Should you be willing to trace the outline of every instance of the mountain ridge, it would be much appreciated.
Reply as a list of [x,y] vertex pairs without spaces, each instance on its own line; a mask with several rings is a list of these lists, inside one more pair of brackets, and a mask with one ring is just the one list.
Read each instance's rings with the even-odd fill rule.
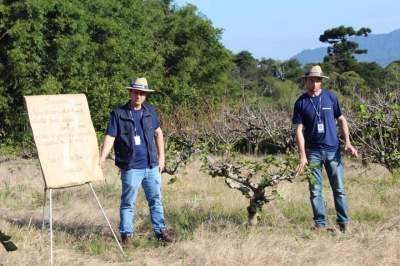
[[[400,28],[387,33],[375,34],[371,34],[367,37],[359,37],[359,36],[350,38],[350,40],[358,43],[360,49],[368,49],[367,54],[355,55],[358,61],[363,62],[375,62],[384,67],[392,62],[400,59]],[[323,62],[323,58],[327,53],[327,47],[320,47],[312,49],[306,49],[295,55],[290,59],[297,59],[302,65],[310,63],[318,63]]]

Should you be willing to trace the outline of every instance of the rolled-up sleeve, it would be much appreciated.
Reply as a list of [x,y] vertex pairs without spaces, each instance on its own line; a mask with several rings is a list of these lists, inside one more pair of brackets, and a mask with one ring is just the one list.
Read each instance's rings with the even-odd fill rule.
[[299,100],[297,101],[294,106],[293,116],[292,118],[292,122],[294,125],[299,124],[303,124],[303,120],[302,113]]
[[117,124],[117,118],[115,112],[113,112],[115,111],[111,112],[110,118],[108,124],[106,132],[106,135],[113,136],[111,137],[116,137],[118,133]]

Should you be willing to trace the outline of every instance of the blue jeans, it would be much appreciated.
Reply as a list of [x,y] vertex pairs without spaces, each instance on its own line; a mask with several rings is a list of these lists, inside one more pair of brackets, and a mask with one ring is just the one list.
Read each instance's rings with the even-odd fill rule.
[[313,167],[312,172],[314,178],[315,179],[309,182],[310,198],[314,216],[314,221],[316,225],[323,226],[327,225],[327,221],[325,207],[325,202],[323,196],[323,181],[322,166],[325,167],[333,194],[335,207],[337,216],[336,222],[340,224],[344,224],[348,223],[349,219],[347,212],[347,200],[344,188],[344,174],[343,165],[341,161],[340,151],[339,148],[336,152],[332,152],[321,150],[306,150],[307,158],[311,167]]
[[160,189],[161,185],[161,177],[158,166],[153,168],[121,170],[122,190],[120,210],[120,234],[122,235],[133,234],[134,230],[132,225],[134,217],[135,204],[140,184],[143,187],[148,204],[153,228],[156,234],[160,233],[161,229],[165,228],[163,207],[162,205]]

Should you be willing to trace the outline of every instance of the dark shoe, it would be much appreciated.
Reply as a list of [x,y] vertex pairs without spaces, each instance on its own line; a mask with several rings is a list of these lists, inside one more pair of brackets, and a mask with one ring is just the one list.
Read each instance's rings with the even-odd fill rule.
[[339,223],[338,226],[339,224],[339,229],[342,233],[346,234],[350,233],[350,227],[349,223]]
[[326,229],[326,225],[318,224],[316,224],[313,228],[312,226],[312,230],[315,231],[325,231]]
[[156,236],[157,240],[171,243],[172,242],[174,241],[173,237],[171,235],[169,231],[168,233],[168,230],[164,228],[160,230],[160,233],[156,233]]
[[326,225],[317,224],[311,229],[317,232],[326,232],[335,233],[335,229]]
[[128,234],[124,235],[122,235],[121,238],[121,243],[122,247],[126,247],[124,248],[131,246],[132,244],[132,235]]

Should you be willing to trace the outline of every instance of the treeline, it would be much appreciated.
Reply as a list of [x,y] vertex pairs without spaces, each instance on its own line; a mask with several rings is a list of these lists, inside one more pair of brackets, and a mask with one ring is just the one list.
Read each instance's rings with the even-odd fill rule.
[[22,95],[73,93],[83,93],[87,95],[95,128],[101,133],[104,129],[111,109],[127,101],[127,93],[124,88],[129,82],[129,77],[146,76],[157,93],[153,95],[151,100],[157,104],[161,110],[168,112],[175,105],[185,105],[193,107],[208,102],[220,101],[222,94],[231,94],[230,78],[234,65],[231,53],[220,42],[221,30],[215,28],[210,21],[198,15],[196,7],[188,5],[178,9],[170,0],[118,0],[114,1],[94,0],[87,1],[75,0],[26,0],[22,1],[0,1],[0,130],[1,144],[15,145],[30,139],[30,132]]
[[[301,77],[309,66],[301,66],[297,60],[279,61],[265,58],[259,59],[254,58],[248,51],[242,51],[234,56],[239,73],[241,87],[248,97],[256,96],[257,102],[275,106],[281,109],[287,109],[291,111],[294,101],[299,95],[304,87],[304,81]],[[327,56],[323,63],[315,63],[321,65],[324,72],[329,78],[325,80],[323,86],[332,90],[339,95],[346,104],[354,103],[357,105],[374,96],[375,93],[386,93],[400,90],[400,61],[393,62],[384,68],[374,62],[357,62],[353,54],[346,51],[346,56],[340,55]],[[342,68],[340,65],[344,62],[351,67]]]

